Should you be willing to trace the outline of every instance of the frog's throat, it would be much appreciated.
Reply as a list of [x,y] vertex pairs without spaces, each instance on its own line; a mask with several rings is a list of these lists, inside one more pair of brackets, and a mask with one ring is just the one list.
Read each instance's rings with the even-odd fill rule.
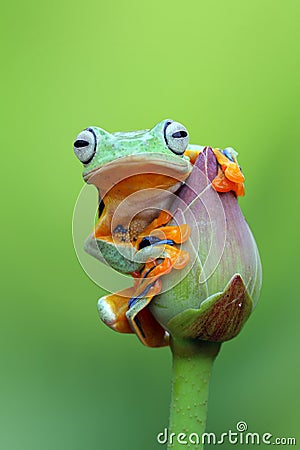
[[83,175],[85,181],[89,184],[93,184],[97,187],[103,198],[112,187],[121,181],[137,175],[147,174],[151,174],[170,177],[176,180],[173,184],[184,181],[188,176],[192,170],[192,166],[188,159],[175,157],[171,156],[167,157],[158,153],[157,155],[151,155],[151,158],[147,159],[144,154],[136,155],[131,155],[119,158],[100,167],[94,169]]

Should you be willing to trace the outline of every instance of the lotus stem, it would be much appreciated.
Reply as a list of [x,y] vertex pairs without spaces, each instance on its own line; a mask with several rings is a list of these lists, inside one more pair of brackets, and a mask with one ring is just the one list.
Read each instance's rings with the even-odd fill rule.
[[182,449],[182,445],[192,446],[196,450],[203,450],[202,435],[205,431],[206,424],[209,384],[212,366],[220,347],[219,343],[200,341],[171,339],[171,345],[173,360],[172,393],[171,399],[170,416],[168,436],[168,449],[177,450]]

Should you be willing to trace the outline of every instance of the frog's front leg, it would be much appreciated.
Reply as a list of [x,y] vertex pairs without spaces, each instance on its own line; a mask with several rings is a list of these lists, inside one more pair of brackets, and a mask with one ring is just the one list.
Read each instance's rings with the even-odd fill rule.
[[177,248],[175,244],[180,244],[184,242],[189,238],[190,232],[190,227],[186,224],[182,224],[178,226],[170,226],[166,225],[171,219],[173,215],[163,210],[158,217],[139,235],[136,244],[137,252],[135,256],[137,261],[144,261],[148,262],[141,273],[137,272],[138,282],[138,287],[142,286],[144,289],[160,277],[170,272],[172,268],[179,269],[185,267],[191,257],[188,252]]
[[136,260],[152,260],[157,259],[162,251],[164,250],[164,258],[168,257],[172,260],[172,265],[176,265],[176,260],[182,260],[187,257],[186,252],[180,250],[175,247],[175,244],[180,244],[186,242],[190,235],[190,227],[186,224],[182,224],[178,226],[170,226],[166,225],[172,218],[171,214],[165,211],[161,211],[160,215],[139,235],[136,244],[137,251],[136,256]]

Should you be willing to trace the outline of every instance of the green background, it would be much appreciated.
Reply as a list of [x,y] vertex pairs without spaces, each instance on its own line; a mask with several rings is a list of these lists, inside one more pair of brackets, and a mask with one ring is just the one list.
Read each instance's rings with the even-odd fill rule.
[[168,117],[184,123],[190,132],[192,142],[222,147],[232,146],[239,151],[239,160],[246,175],[246,195],[241,205],[258,243],[262,259],[264,276],[261,301],[239,337],[225,344],[215,364],[210,393],[208,430],[218,432],[234,429],[238,420],[246,420],[250,431],[269,432],[276,436],[297,436],[300,415],[297,405],[299,390],[299,268],[297,247],[299,243],[299,154],[297,133],[299,104],[298,15],[300,10],[298,1],[235,0],[195,1],[94,1],[76,2],[55,0],[51,2],[5,2],[1,11],[2,77],[1,151],[2,155],[1,286],[1,395],[0,448],[4,450],[36,450],[159,449],[155,435],[167,426],[170,391],[171,360],[168,349],[151,350],[143,347],[134,336],[120,335],[106,328],[98,319],[96,302],[102,291],[85,274],[77,260],[72,243],[71,225],[74,203],[83,184],[80,164],[73,155],[72,142],[79,131],[90,125],[98,125],[110,131],[147,128]]

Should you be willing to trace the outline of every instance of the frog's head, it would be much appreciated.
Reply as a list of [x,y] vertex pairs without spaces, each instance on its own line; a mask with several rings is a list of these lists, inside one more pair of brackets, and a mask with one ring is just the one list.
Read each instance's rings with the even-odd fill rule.
[[[98,127],[90,127],[81,132],[77,137],[74,143],[74,151],[78,159],[84,164],[83,176],[86,182],[94,184],[103,196],[110,188],[125,179],[132,177],[130,185],[136,184],[135,190],[151,187],[162,187],[166,189],[186,179],[191,171],[192,167],[188,158],[184,155],[189,139],[188,132],[182,124],[169,120],[164,120],[150,130],[110,133]],[[162,178],[169,180],[166,186],[162,182]]]

